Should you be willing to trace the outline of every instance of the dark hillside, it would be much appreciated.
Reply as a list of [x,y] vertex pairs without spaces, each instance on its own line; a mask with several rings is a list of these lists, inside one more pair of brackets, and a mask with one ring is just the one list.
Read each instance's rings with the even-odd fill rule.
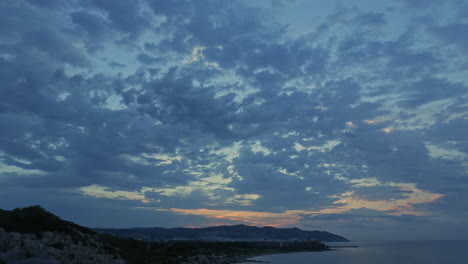
[[0,210],[0,226],[7,232],[32,233],[37,233],[51,231],[49,232],[70,233],[74,233],[74,229],[83,233],[90,234],[96,234],[94,231],[88,228],[80,226],[71,222],[65,221],[41,207],[41,206],[36,205],[23,208],[17,208],[11,211]]

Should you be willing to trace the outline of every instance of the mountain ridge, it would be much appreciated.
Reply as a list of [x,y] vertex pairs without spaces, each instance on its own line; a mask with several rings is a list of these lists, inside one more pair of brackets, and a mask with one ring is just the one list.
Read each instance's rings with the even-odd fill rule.
[[202,240],[213,241],[218,240],[227,241],[267,241],[314,240],[319,240],[325,242],[349,242],[347,238],[325,231],[313,230],[315,231],[302,230],[296,227],[290,228],[277,228],[269,226],[260,227],[238,224],[240,225],[203,227],[199,228],[190,228],[178,227],[174,228],[152,227],[141,227],[125,228],[121,229],[117,228],[93,228],[94,231],[105,234],[110,234],[115,236],[145,240]]

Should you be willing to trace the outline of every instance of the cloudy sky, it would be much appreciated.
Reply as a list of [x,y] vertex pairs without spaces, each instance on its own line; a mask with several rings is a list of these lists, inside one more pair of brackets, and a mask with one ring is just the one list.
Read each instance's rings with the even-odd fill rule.
[[326,230],[354,239],[468,239],[468,2],[463,0],[328,1],[284,0],[192,0],[2,0],[0,7],[0,208],[6,209],[39,204],[63,218],[91,227],[176,226],[198,227],[226,224],[241,224]]

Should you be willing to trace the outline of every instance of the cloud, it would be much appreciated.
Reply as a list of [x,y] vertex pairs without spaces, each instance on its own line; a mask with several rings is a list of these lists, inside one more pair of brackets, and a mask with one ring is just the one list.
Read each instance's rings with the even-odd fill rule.
[[402,1],[406,6],[417,9],[426,9],[432,7],[437,4],[441,4],[437,1],[433,0],[426,1],[420,0],[402,0]]
[[[279,226],[301,225],[308,228],[329,223],[334,229],[352,232],[353,228],[400,222],[410,226],[419,223],[433,223],[443,229],[444,223],[464,222],[466,217],[457,218],[457,210],[465,210],[466,165],[467,93],[465,72],[464,17],[451,3],[444,6],[446,13],[428,10],[432,2],[405,2],[405,12],[396,12],[394,6],[380,4],[372,8],[357,2],[354,8],[343,6],[317,18],[313,25],[301,17],[271,15],[263,4],[247,5],[240,1],[113,1],[9,1],[0,3],[0,81],[0,181],[5,190],[2,194],[2,206],[11,207],[40,202],[84,223],[106,223],[106,214],[98,214],[89,222],[66,208],[79,208],[79,212],[96,212],[105,207],[123,214],[133,213],[154,220],[160,215],[166,222],[204,226],[218,220],[229,223],[269,224]],[[128,226],[151,223],[127,216]],[[274,7],[277,13],[291,7],[284,3]],[[310,6],[298,0],[293,6],[306,9]]]
[[411,84],[407,87],[405,87],[405,91],[408,95],[405,99],[399,102],[401,106],[410,108],[415,107],[438,100],[443,100],[449,98],[453,98],[462,95],[466,92],[467,88],[461,83],[452,83],[447,80],[443,80],[431,78],[427,78]]
[[111,30],[112,28],[106,20],[102,16],[94,14],[82,10],[80,11],[76,11],[71,14],[72,22],[78,26],[85,31],[89,38],[91,43],[95,43],[96,44],[106,39],[106,37],[110,37]]
[[104,12],[109,20],[112,24],[113,28],[117,29],[121,32],[130,36],[137,37],[148,26],[148,22],[145,18],[141,13],[140,1],[121,1],[117,2],[108,0],[99,0],[95,1],[90,1],[89,5],[93,6]]
[[62,1],[58,0],[47,0],[39,1],[29,0],[26,2],[28,2],[32,5],[39,6],[37,7],[46,8],[55,9],[64,6],[68,5]]

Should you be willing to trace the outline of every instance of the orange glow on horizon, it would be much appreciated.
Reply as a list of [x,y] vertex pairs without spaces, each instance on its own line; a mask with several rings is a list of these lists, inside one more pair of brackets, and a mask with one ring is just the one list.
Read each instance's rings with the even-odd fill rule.
[[203,228],[201,226],[191,225],[185,225],[182,227],[187,228]]
[[212,223],[208,223],[207,226],[227,226],[230,224],[223,222],[210,222]]
[[225,219],[233,221],[238,221],[250,224],[261,226],[271,226],[276,227],[288,225],[293,224],[300,222],[301,216],[299,216],[300,213],[304,213],[304,211],[286,211],[282,213],[261,212],[249,211],[216,210],[214,209],[186,209],[172,208],[169,210],[179,214],[188,215],[197,215],[204,216],[208,218],[217,219]]
[[[278,227],[285,226],[291,226],[300,223],[306,215],[312,218],[311,222],[315,216],[327,214],[342,214],[355,209],[365,208],[382,212],[387,215],[393,215],[398,216],[406,214],[420,216],[427,216],[431,214],[430,212],[415,210],[413,205],[418,204],[431,203],[445,196],[441,194],[432,193],[418,189],[414,184],[394,183],[388,183],[387,185],[398,187],[403,191],[408,191],[404,198],[399,199],[381,200],[366,200],[356,196],[354,192],[347,192],[342,194],[340,199],[334,202],[330,207],[318,210],[288,210],[279,213],[267,212],[246,211],[224,210],[208,209],[204,208],[198,209],[190,209],[172,208],[168,210],[177,214],[186,215],[194,215],[203,216],[210,219],[238,221],[249,225]],[[226,225],[226,223],[220,222],[216,222],[209,225]]]

